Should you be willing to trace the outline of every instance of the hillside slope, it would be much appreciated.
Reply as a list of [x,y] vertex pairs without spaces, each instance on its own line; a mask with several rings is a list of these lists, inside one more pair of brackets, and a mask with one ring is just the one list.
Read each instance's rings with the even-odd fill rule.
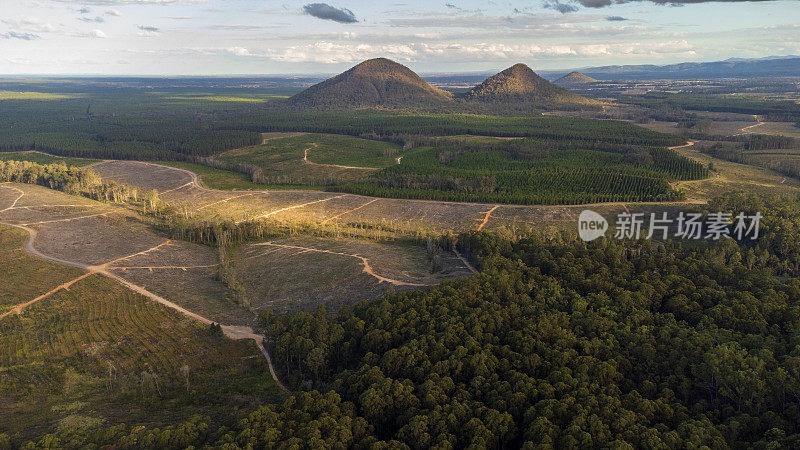
[[594,83],[599,81],[595,79],[576,71],[574,71],[554,81],[555,84],[560,85],[576,85]]
[[525,64],[519,63],[487,79],[482,83],[471,89],[466,95],[466,99],[489,102],[512,101],[537,104],[563,103],[586,104],[594,104],[598,102],[569,92],[565,89],[550,82],[539,76]]
[[422,106],[446,102],[452,100],[452,94],[430,85],[409,68],[385,58],[375,58],[363,62],[345,72],[315,85],[297,94],[289,99],[289,103],[295,106],[331,108],[352,108],[382,106]]

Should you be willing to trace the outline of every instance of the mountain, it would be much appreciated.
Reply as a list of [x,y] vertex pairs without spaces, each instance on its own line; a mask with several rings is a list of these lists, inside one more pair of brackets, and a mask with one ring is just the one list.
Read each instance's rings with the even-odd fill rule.
[[385,58],[375,58],[363,62],[340,74],[308,88],[290,98],[289,104],[306,107],[341,108],[352,108],[382,106],[422,106],[436,104],[452,100],[452,93],[431,86],[409,68]]
[[594,83],[599,81],[595,79],[576,71],[574,71],[554,81],[555,84],[560,85],[574,85]]
[[732,57],[723,61],[727,62],[734,61],[734,62],[749,61],[757,61],[778,60],[785,59],[800,58],[800,55],[784,55],[782,56],[770,56],[755,58],[746,58]]
[[465,96],[469,100],[475,100],[491,102],[508,101],[539,104],[552,103],[575,103],[588,104],[597,102],[572,93],[561,87],[557,86],[538,75],[525,64],[519,63],[497,74],[490,77],[480,84],[471,89]]
[[796,77],[800,70],[800,57],[787,56],[789,57],[768,57],[757,59],[748,59],[744,60],[732,59],[724,61],[708,62],[692,62],[673,64],[661,66],[653,65],[622,65],[585,68],[580,71],[591,77],[608,80],[665,79],[722,78],[782,77]]

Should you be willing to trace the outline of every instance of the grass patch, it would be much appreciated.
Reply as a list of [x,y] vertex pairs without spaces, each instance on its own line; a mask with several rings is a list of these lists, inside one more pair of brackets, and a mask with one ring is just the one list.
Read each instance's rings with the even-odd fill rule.
[[223,190],[285,190],[289,189],[294,190],[317,190],[322,188],[320,186],[306,185],[295,185],[289,186],[281,185],[261,184],[252,182],[247,175],[235,172],[214,168],[199,164],[184,162],[175,162],[153,161],[153,163],[171,167],[183,169],[191,171],[197,174],[202,185],[210,189]]
[[286,96],[276,95],[271,95],[255,97],[237,96],[209,95],[202,96],[177,96],[165,97],[169,100],[193,100],[211,102],[247,103],[261,103],[276,99],[286,98]]
[[55,100],[77,98],[83,96],[79,94],[49,93],[41,92],[28,92],[6,91],[0,91],[0,101],[3,100]]
[[362,180],[375,170],[396,165],[396,158],[402,154],[399,146],[390,143],[341,135],[325,134],[303,134],[291,136],[269,139],[264,144],[227,151],[218,155],[217,159],[231,163],[244,163],[260,168],[269,184],[306,185],[324,186]]

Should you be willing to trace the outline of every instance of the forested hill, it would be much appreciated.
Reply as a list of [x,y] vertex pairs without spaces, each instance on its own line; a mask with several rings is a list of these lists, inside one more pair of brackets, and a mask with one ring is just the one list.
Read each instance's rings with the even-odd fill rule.
[[634,243],[600,240],[587,244],[570,239],[513,239],[473,232],[460,237],[461,248],[482,268],[480,274],[424,291],[387,296],[382,302],[364,303],[336,315],[299,313],[263,317],[279,376],[297,392],[280,405],[262,407],[232,427],[212,428],[203,416],[166,429],[116,427],[45,436],[39,445],[115,444],[120,449],[148,443],[162,447],[213,446],[236,448],[310,447],[445,448],[795,448],[800,446],[800,283],[798,279],[800,212],[795,201],[769,201],[732,195],[710,206],[715,210],[765,212],[763,235],[756,245],[730,241],[687,248],[677,244]]

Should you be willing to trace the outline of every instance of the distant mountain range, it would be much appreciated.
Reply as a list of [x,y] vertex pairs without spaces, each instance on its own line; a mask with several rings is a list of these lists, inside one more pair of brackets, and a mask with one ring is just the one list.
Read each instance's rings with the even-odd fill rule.
[[[673,64],[660,66],[656,65],[618,65],[586,68],[579,70],[582,74],[601,80],[654,79],[724,78],[781,77],[800,77],[800,56],[777,57],[773,56],[755,59],[746,59],[732,58],[724,61],[710,62],[692,62]],[[551,79],[556,79],[562,76],[565,72],[551,71],[544,75]]]
[[378,107],[434,107],[454,104],[489,105],[535,106],[575,104],[582,105],[597,104],[598,102],[582,97],[554,84],[539,76],[524,64],[518,64],[490,77],[463,94],[455,94],[432,86],[407,67],[385,58],[377,58],[365,61],[342,73],[312,86],[287,100],[290,105],[303,108],[343,109]]

